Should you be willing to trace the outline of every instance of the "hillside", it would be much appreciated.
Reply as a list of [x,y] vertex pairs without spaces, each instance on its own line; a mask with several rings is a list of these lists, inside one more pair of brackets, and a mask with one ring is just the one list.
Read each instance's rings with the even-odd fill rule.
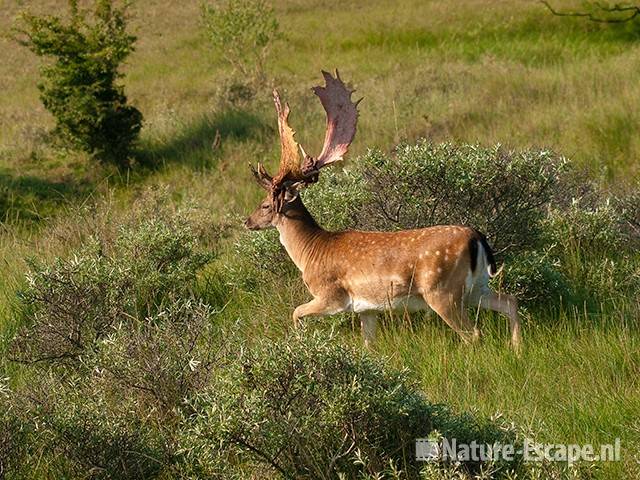
[[[130,28],[138,38],[134,54],[128,59],[123,80],[129,100],[145,114],[138,155],[149,164],[124,171],[94,164],[86,155],[54,148],[48,134],[54,122],[37,98],[38,58],[8,38],[0,35],[0,284],[0,324],[4,357],[9,357],[9,338],[19,326],[20,301],[16,293],[24,288],[31,258],[45,263],[74,254],[96,232],[111,240],[119,224],[144,219],[144,197],[158,190],[171,213],[188,205],[196,208],[206,250],[216,250],[216,256],[197,274],[197,295],[216,309],[220,323],[242,331],[249,345],[261,337],[282,338],[290,330],[292,309],[309,298],[292,265],[257,267],[242,252],[273,252],[263,245],[247,250],[251,241],[276,244],[276,236],[248,237],[241,224],[261,199],[262,191],[254,184],[247,163],[265,162],[271,171],[276,170],[279,148],[270,87],[275,85],[291,105],[291,121],[300,142],[310,152],[319,151],[324,133],[324,113],[309,88],[320,82],[320,71],[336,69],[363,96],[357,133],[345,167],[354,170],[372,148],[388,155],[397,146],[425,138],[435,143],[501,145],[514,150],[547,149],[569,159],[580,175],[615,196],[640,176],[640,40],[638,30],[601,25],[578,18],[553,17],[539,2],[490,0],[381,2],[280,0],[273,3],[283,37],[276,43],[266,68],[271,81],[247,100],[230,98],[231,69],[211,51],[201,25],[199,2],[137,1],[131,9]],[[487,417],[498,414],[546,442],[604,444],[621,437],[623,461],[596,466],[595,478],[639,478],[640,412],[640,345],[638,296],[625,296],[605,264],[628,265],[628,278],[640,276],[638,254],[607,259],[578,246],[573,254],[562,257],[562,271],[578,285],[584,275],[611,286],[601,298],[580,298],[583,302],[563,303],[566,299],[523,309],[526,350],[520,358],[505,348],[506,322],[495,316],[484,317],[483,344],[468,348],[437,317],[386,317],[374,354],[396,368],[407,368],[428,400]],[[335,330],[341,340],[357,349],[361,343],[354,316],[309,321],[312,329]],[[0,373],[15,389],[32,379],[20,365],[2,359]],[[25,2],[4,3],[0,16],[0,28],[7,33]],[[26,5],[35,12],[56,12],[59,1],[37,0]],[[51,477],[45,460],[37,472],[42,479]],[[317,210],[322,219],[331,222],[330,212]]]

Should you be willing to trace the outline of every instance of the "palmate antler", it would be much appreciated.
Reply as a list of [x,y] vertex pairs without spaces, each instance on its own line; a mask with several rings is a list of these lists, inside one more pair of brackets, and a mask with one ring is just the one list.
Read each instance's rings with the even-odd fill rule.
[[[326,85],[313,88],[314,93],[319,97],[327,116],[327,121],[324,145],[320,154],[317,158],[307,155],[294,139],[295,132],[288,123],[289,107],[285,102],[284,109],[278,92],[274,89],[274,101],[278,115],[278,122],[281,146],[281,158],[278,172],[275,177],[271,178],[262,165],[258,163],[258,170],[253,170],[257,180],[263,187],[269,189],[276,194],[293,185],[303,186],[313,183],[317,180],[320,169],[335,162],[342,160],[355,136],[358,114],[357,106],[361,99],[356,102],[351,101],[351,96],[354,91],[347,88],[336,70],[336,78],[326,71],[322,72]],[[302,152],[304,158],[302,164],[298,150]]]
[[327,121],[324,145],[319,156],[315,159],[305,154],[305,162],[302,168],[302,172],[304,176],[314,175],[322,168],[334,162],[342,160],[354,138],[356,131],[358,113],[357,106],[362,99],[352,103],[351,96],[355,90],[349,90],[341,79],[336,69],[336,78],[326,71],[322,71],[326,83],[325,87],[318,86],[313,88],[314,93],[319,97],[327,115]]
[[294,140],[295,131],[288,125],[288,118],[290,111],[289,106],[286,102],[283,109],[278,91],[274,89],[273,94],[275,104],[278,117],[278,123],[281,147],[281,157],[279,170],[272,183],[280,185],[287,181],[294,181],[299,180],[302,176],[298,143]]

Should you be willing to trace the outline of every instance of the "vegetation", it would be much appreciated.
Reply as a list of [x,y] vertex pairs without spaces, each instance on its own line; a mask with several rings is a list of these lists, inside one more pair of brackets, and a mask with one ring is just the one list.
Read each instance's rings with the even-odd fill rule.
[[[291,333],[291,311],[309,297],[296,271],[278,246],[276,235],[250,235],[240,230],[242,219],[263,194],[253,183],[247,161],[276,161],[278,149],[274,109],[268,94],[237,95],[222,79],[244,80],[231,65],[210,54],[211,38],[203,32],[201,5],[164,2],[131,4],[127,24],[139,39],[125,69],[127,94],[146,116],[136,153],[156,167],[114,172],[94,164],[86,154],[51,149],[47,131],[54,126],[38,100],[36,60],[0,37],[0,83],[9,94],[0,99],[0,475],[9,478],[274,478],[311,473],[339,452],[331,473],[348,478],[410,478],[421,468],[423,478],[637,478],[640,341],[638,319],[640,187],[626,182],[639,172],[638,113],[638,46],[632,23],[617,25],[553,16],[540,3],[468,2],[369,2],[366,10],[348,2],[301,3],[286,0],[272,9],[287,41],[271,43],[268,72],[291,105],[291,122],[311,154],[319,149],[324,123],[320,107],[306,88],[317,82],[319,69],[337,67],[364,97],[356,140],[345,171],[325,172],[320,184],[303,193],[312,212],[324,226],[394,229],[437,221],[468,221],[488,231],[506,266],[496,286],[524,297],[525,347],[519,358],[506,348],[507,326],[502,316],[481,314],[483,341],[473,349],[463,345],[439,319],[426,315],[385,315],[376,349],[363,354],[355,317],[344,315],[309,322],[299,334]],[[606,444],[621,438],[622,460],[612,463],[479,465],[414,464],[409,439],[418,435],[452,434],[464,438],[531,438],[538,442]],[[56,4],[40,0],[29,5],[34,17],[55,13]],[[341,449],[345,425],[357,426],[356,447]],[[3,8],[0,24],[8,29],[21,6]],[[313,445],[318,456],[290,460]],[[388,448],[400,438],[408,456]],[[439,201],[433,214],[422,198]],[[481,209],[482,202],[497,202],[498,209]],[[316,430],[319,417],[334,421]],[[283,409],[276,393],[292,401]],[[581,1],[562,10],[581,11]]]
[[[143,194],[132,211],[119,218],[110,218],[105,205],[96,205],[89,214],[98,222],[82,227],[79,244],[65,256],[43,264],[33,263],[13,315],[19,330],[9,338],[7,352],[13,368],[13,387],[2,387],[3,448],[0,452],[0,464],[10,477],[48,476],[114,478],[161,478],[166,475],[183,477],[244,478],[255,476],[279,478],[469,478],[480,473],[487,478],[539,478],[539,474],[563,478],[586,478],[597,465],[584,463],[570,469],[554,463],[484,462],[421,464],[414,460],[415,438],[450,438],[487,444],[511,442],[518,445],[534,433],[484,413],[458,413],[420,392],[420,339],[435,325],[410,326],[414,333],[398,331],[397,322],[389,324],[379,347],[383,352],[394,341],[404,342],[395,354],[410,358],[413,372],[388,365],[399,359],[363,353],[360,346],[344,345],[343,334],[309,330],[273,337],[254,334],[250,320],[257,301],[278,303],[259,287],[297,278],[290,270],[260,272],[240,266],[230,270],[202,250],[217,250],[221,229],[185,205],[172,205],[163,190]],[[376,221],[379,205],[370,199],[376,182],[417,165],[426,174],[443,166],[436,159],[457,159],[454,146],[423,144],[401,147],[393,158],[371,151],[348,176],[328,175],[311,201],[337,213],[330,218],[348,219],[350,210],[324,203],[336,190],[360,199],[364,221]],[[618,215],[577,210],[573,202],[558,222],[538,217],[541,239],[561,229],[567,245],[580,244],[584,254],[596,254],[601,241],[616,241]],[[631,360],[633,322],[612,327],[598,326],[604,363],[610,368]],[[492,326],[484,347],[492,360],[508,360],[513,370],[549,355],[535,339],[521,360],[498,342],[505,332]],[[441,357],[431,361],[429,378],[447,379],[441,359],[451,354],[473,356],[478,353],[459,343],[441,343],[447,336],[441,327],[439,337],[426,337],[428,348],[437,348]],[[479,162],[501,161],[517,170],[520,160],[532,155],[462,146],[459,151],[477,151]],[[539,205],[535,201],[525,209],[521,203],[513,213],[513,224],[535,231],[526,220]],[[622,257],[622,243],[617,243],[607,256],[638,272],[638,256]],[[544,341],[550,329],[570,328],[575,320],[564,317],[530,336]],[[427,196],[431,190],[426,182],[420,187],[397,184],[405,194]],[[553,155],[537,155],[546,167],[559,164]],[[257,285],[238,280],[238,272],[263,280]],[[339,184],[365,172],[350,191]],[[612,301],[619,310],[624,292],[611,290]],[[629,407],[617,413],[627,419],[635,407],[633,395]],[[634,374],[634,367],[615,373],[615,379]],[[485,186],[491,175],[473,178]],[[235,311],[224,311],[233,302]]]
[[[403,478],[418,478],[421,465],[415,461],[415,440],[436,432],[443,436],[469,442],[473,439],[486,443],[516,441],[516,433],[507,426],[465,415],[454,415],[443,405],[432,404],[418,392],[406,372],[389,369],[385,362],[371,357],[357,349],[343,346],[336,336],[304,331],[276,341],[261,339],[250,350],[239,349],[228,366],[195,401],[193,421],[185,441],[189,459],[201,468],[211,464],[228,476],[253,470],[269,469],[287,478],[385,478],[401,471]],[[481,463],[469,463],[463,467],[467,474],[483,467]],[[503,464],[494,466],[496,472],[509,467]],[[240,463],[229,459],[244,459]]]
[[111,232],[99,232],[102,238],[93,236],[70,258],[56,259],[52,265],[32,265],[26,287],[20,294],[24,308],[25,324],[13,343],[15,359],[29,363],[47,361],[74,361],[86,353],[93,343],[102,340],[116,328],[131,319],[153,315],[167,303],[189,295],[189,286],[198,270],[210,259],[210,255],[195,251],[195,238],[190,226],[181,219],[144,218],[138,217],[135,225],[124,225],[119,227],[114,239]]
[[42,80],[38,85],[43,106],[56,118],[55,136],[67,145],[86,151],[100,159],[124,166],[129,165],[129,155],[133,144],[138,137],[142,123],[142,115],[136,108],[129,105],[122,86],[115,83],[123,75],[118,71],[121,64],[132,53],[135,38],[126,31],[126,3],[121,7],[114,6],[112,0],[95,0],[93,16],[89,20],[87,13],[80,9],[77,0],[69,0],[70,17],[67,23],[61,17],[52,15],[40,16],[28,13],[22,15],[18,35],[23,34],[18,41],[39,56],[55,57],[55,62],[41,67]]
[[241,87],[249,88],[252,82],[262,85],[267,81],[266,62],[274,41],[278,39],[280,35],[278,22],[273,9],[265,0],[225,0],[224,2],[208,3],[202,3],[202,20],[208,40],[215,53],[223,58],[236,72],[236,81],[241,81],[231,86],[230,94],[241,94]]
[[45,459],[44,473],[69,477],[90,476],[101,478],[151,478],[172,463],[176,454],[176,428],[185,399],[207,383],[216,362],[214,308],[193,298],[192,292],[196,273],[211,257],[197,249],[197,222],[187,210],[174,211],[158,202],[158,195],[149,194],[135,211],[116,223],[106,223],[95,229],[71,256],[56,259],[49,265],[34,265],[22,295],[21,309],[16,312],[22,325],[9,346],[9,358],[26,365],[23,373],[26,383],[7,393],[2,404],[10,414],[5,420],[11,448],[4,452],[0,464],[9,466],[8,474],[27,478],[39,469],[40,459]]

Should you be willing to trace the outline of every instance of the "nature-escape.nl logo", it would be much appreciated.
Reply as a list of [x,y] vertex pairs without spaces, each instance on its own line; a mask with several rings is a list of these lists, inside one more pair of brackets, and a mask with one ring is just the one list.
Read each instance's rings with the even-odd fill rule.
[[577,461],[620,461],[620,439],[616,438],[612,444],[604,444],[597,446],[590,444],[568,444],[538,443],[526,438],[521,446],[510,443],[500,443],[486,444],[473,441],[469,443],[458,442],[456,438],[450,439],[444,438],[438,441],[422,438],[416,440],[416,459],[420,461],[453,461],[468,462],[513,461],[516,457],[520,457],[527,462],[540,462],[545,461],[573,463]]

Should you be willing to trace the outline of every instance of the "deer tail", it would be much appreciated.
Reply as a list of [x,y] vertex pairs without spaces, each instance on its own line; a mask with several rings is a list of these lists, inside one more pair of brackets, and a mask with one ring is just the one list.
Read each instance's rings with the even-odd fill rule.
[[484,234],[476,230],[476,236],[470,240],[469,246],[471,257],[471,269],[473,273],[479,264],[479,255],[484,254],[486,260],[488,275],[493,278],[501,272],[503,267],[497,268],[493,251],[488,242]]

